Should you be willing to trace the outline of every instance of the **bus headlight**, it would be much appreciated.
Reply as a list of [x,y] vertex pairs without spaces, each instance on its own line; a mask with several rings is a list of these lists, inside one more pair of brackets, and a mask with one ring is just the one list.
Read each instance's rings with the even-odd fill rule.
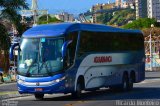
[[17,82],[19,84],[24,84],[25,81],[21,79],[18,79]]
[[65,80],[65,76],[63,77],[52,81],[55,83],[61,82],[61,81]]

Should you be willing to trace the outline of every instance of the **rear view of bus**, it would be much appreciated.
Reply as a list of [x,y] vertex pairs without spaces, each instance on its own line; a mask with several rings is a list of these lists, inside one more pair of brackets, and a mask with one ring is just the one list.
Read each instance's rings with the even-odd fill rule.
[[10,49],[10,58],[13,59],[13,52],[14,48],[18,46],[18,67],[17,84],[19,93],[27,93],[34,94],[36,99],[43,99],[44,94],[63,93],[71,93],[75,97],[80,97],[82,90],[94,90],[98,89],[102,87],[110,87],[110,89],[116,89],[126,91],[133,89],[133,84],[144,80],[145,76],[145,65],[144,44],[143,35],[141,31],[135,30],[126,30],[102,25],[63,23],[57,24],[41,25],[32,28],[25,32],[22,36],[21,42],[13,45]]

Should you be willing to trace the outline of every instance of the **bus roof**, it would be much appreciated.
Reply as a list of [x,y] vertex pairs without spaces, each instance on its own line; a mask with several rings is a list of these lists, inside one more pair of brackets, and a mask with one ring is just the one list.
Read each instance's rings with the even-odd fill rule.
[[55,24],[49,24],[36,26],[31,28],[25,32],[24,33],[22,36],[25,37],[50,37],[59,36],[63,34],[65,35],[67,33],[74,31],[86,31],[103,32],[117,32],[134,33],[143,33],[139,30],[132,30],[117,28],[109,26],[97,24],[92,24],[76,23],[59,23]]

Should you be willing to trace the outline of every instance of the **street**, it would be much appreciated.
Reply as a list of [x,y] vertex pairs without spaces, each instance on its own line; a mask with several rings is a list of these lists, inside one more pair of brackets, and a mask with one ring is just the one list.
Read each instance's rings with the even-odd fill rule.
[[4,84],[0,85],[0,92],[2,93],[3,92],[16,91],[17,91],[17,88],[16,83],[7,83],[9,84]]
[[[106,106],[106,104],[110,106],[111,105],[115,106],[118,105],[125,105],[120,102],[125,103],[126,100],[128,100],[128,102],[139,103],[138,101],[140,100],[145,101],[143,100],[150,101],[155,100],[154,102],[155,104],[153,105],[160,105],[160,77],[158,77],[160,74],[160,72],[149,72],[147,73],[146,74],[146,80],[140,83],[134,84],[134,88],[132,91],[126,92],[118,92],[112,91],[108,89],[102,89],[97,91],[91,92],[85,92],[83,93],[81,98],[79,99],[75,99],[69,94],[66,95],[62,94],[45,95],[44,99],[43,101],[39,101],[35,100],[34,96],[30,96],[14,98],[8,99],[8,101],[16,102],[18,106],[27,106],[31,105],[38,106],[45,106],[43,105],[52,106],[93,106],[91,105],[98,106]],[[5,101],[7,100],[3,100],[3,102]]]

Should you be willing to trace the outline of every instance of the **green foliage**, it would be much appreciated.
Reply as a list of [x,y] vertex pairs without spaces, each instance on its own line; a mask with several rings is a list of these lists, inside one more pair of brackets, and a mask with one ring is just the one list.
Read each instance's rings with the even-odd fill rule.
[[[21,30],[23,30],[23,26],[20,22],[21,18],[18,12],[19,10],[24,9],[28,9],[28,5],[26,4],[25,0],[0,0],[0,9],[1,7],[0,18],[3,20],[7,20],[11,22],[17,29],[20,35],[23,31]],[[7,30],[4,25],[0,24],[0,58],[1,60],[3,56],[3,68],[4,69],[6,73],[8,69],[7,69],[9,65],[9,52],[8,54],[10,45],[10,39],[8,35]],[[0,63],[1,66],[2,64],[2,63]]]
[[109,21],[113,18],[112,13],[105,13],[97,17],[97,22],[100,23],[105,23]]
[[28,4],[26,4],[25,0],[1,0],[0,3],[1,11],[0,18],[8,20],[13,24],[14,24],[17,29],[20,35],[21,34],[23,33],[23,25],[20,23],[21,17],[18,12],[19,10],[24,9],[28,9]]
[[0,24],[0,50],[8,50],[10,46],[10,39],[8,35],[7,31],[4,25]]
[[55,17],[50,17],[52,16],[48,15],[48,23],[47,20],[47,15],[42,15],[44,16],[39,17],[38,22],[38,24],[45,24],[50,23],[54,23],[63,22],[59,20]]
[[134,21],[131,23],[129,23],[123,26],[123,28],[130,29],[137,29],[150,28],[152,23],[153,24],[155,25],[156,24],[156,20],[155,19],[145,18],[139,18],[139,19]]
[[112,25],[116,25],[121,26],[129,22],[130,21],[135,20],[136,19],[135,15],[136,17],[135,12],[135,10],[131,9],[126,9],[124,10],[116,11],[114,15],[113,19],[111,19],[111,21],[106,24]]
[[[10,45],[10,39],[8,35],[7,31],[4,25],[0,24],[0,60],[4,63],[0,63],[1,67],[5,70],[6,73],[7,71],[7,69],[9,65],[9,53],[8,53]],[[2,59],[2,55],[3,53],[3,57]]]
[[100,23],[110,25],[116,25],[121,26],[128,23],[128,22],[136,19],[135,15],[136,16],[135,10],[131,9],[125,9],[123,10],[115,11],[112,13],[105,13],[97,17],[97,22]]

